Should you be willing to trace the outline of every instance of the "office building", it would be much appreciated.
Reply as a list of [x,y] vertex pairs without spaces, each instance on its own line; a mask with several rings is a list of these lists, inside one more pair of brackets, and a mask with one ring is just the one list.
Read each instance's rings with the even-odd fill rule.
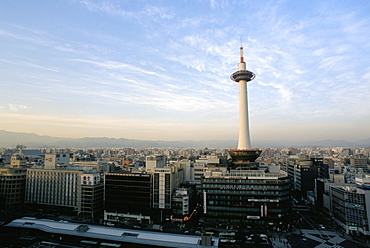
[[272,173],[261,170],[228,170],[220,171],[210,170],[206,172],[202,181],[203,197],[203,212],[206,225],[215,227],[220,226],[226,227],[235,225],[239,227],[260,229],[269,226],[277,226],[282,222],[286,222],[290,212],[290,194],[289,179],[287,173],[281,171],[277,173]]
[[154,168],[164,168],[162,167],[166,166],[166,156],[164,155],[157,155],[159,154],[155,155],[146,156],[146,164],[145,169],[148,173],[152,173],[154,170]]
[[25,194],[26,178],[26,173],[27,169],[16,166],[15,168],[7,167],[0,167],[0,210],[12,210],[17,209],[22,207],[24,203]]
[[100,174],[96,173],[94,174],[81,174],[81,181],[82,182],[81,189],[81,208],[79,216],[86,218],[98,219],[103,217],[103,211],[104,189],[104,185],[101,179]]
[[80,167],[75,167],[69,166],[69,153],[58,154],[49,153],[45,155],[44,168],[31,168],[27,169],[26,180],[26,189],[25,202],[31,204],[39,204],[56,211],[68,211],[86,218],[96,218],[100,217],[102,213],[103,191],[103,183],[101,179],[100,174],[93,170],[87,171]]
[[124,171],[123,172],[105,173],[105,203],[104,220],[109,222],[124,223],[130,220],[134,220],[143,223],[151,223],[152,207],[152,175],[147,173],[135,173]]
[[350,167],[356,168],[356,171],[359,172],[367,173],[368,169],[368,165],[367,164],[368,158],[364,157],[360,158],[351,158],[350,161]]
[[320,178],[328,178],[329,176],[328,169],[328,165],[324,166],[322,158],[311,158],[307,155],[298,155],[296,156],[291,156],[288,160],[288,173],[290,178],[291,184],[292,189],[296,190],[298,195],[306,197],[307,191],[313,191],[315,187],[315,179]]
[[161,168],[154,168],[152,173],[153,179],[153,217],[155,221],[161,223],[169,220],[172,213],[171,202],[172,204],[172,196],[174,192],[184,181],[185,176],[184,171],[181,167],[174,165],[170,166],[166,166]]
[[[49,206],[63,211],[68,209],[78,215],[83,214],[84,217],[95,218],[102,212],[101,203],[103,200],[102,193],[102,184],[99,173],[88,173],[78,168],[48,169],[38,168],[27,169],[26,193],[25,203],[34,203]],[[84,180],[84,178],[91,178],[91,181]],[[81,196],[84,191],[83,197]]]
[[186,185],[188,186],[183,186],[175,190],[174,194],[172,198],[172,213],[171,220],[174,221],[184,222],[189,220],[194,214],[196,210],[197,202],[195,185]]
[[364,189],[358,188],[351,186],[336,186],[332,185],[329,186],[330,198],[331,214],[335,223],[344,231],[349,234],[354,234],[361,233],[365,235],[370,235],[369,228],[370,218],[369,220],[370,206],[370,191]]

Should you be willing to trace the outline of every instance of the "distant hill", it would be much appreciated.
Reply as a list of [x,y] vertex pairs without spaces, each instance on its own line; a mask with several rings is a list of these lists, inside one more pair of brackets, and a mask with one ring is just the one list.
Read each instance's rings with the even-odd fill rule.
[[[110,138],[102,137],[96,138],[92,137],[80,138],[62,138],[46,136],[42,136],[32,133],[22,133],[0,130],[0,147],[14,147],[19,144],[24,145],[30,148],[99,148],[122,147],[141,148],[156,147],[161,148],[165,147],[186,148],[203,148],[207,147],[212,148],[237,148],[237,140],[220,140],[198,141],[191,140],[181,141],[146,140],[140,140],[120,138]],[[253,141],[253,145],[260,148],[281,147],[309,147],[313,146],[322,147],[370,147],[370,138],[354,142],[350,142],[343,140],[323,140],[299,141],[283,140]]]

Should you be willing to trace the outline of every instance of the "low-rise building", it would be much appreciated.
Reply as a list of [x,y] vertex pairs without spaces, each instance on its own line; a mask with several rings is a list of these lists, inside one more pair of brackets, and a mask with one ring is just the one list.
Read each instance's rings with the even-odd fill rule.
[[190,186],[189,184],[188,186],[184,186],[177,189],[176,190],[172,198],[172,215],[171,220],[173,221],[177,221],[181,222],[188,221],[193,215],[196,210],[196,199],[196,194],[195,185]]

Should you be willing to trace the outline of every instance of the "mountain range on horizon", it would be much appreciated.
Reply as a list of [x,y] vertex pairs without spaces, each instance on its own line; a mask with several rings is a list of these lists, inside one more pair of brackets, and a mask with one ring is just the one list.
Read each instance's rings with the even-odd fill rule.
[[[76,138],[64,138],[38,135],[38,134],[31,133],[9,132],[11,131],[0,130],[0,147],[15,147],[18,145],[24,145],[30,148],[112,148],[116,147],[145,148],[153,147],[160,148],[168,147],[179,148],[233,148],[237,147],[237,140],[207,140],[197,141],[193,140],[175,141],[153,140],[141,140],[121,138],[94,137]],[[348,147],[352,148],[359,147],[370,147],[370,138],[352,142],[344,140],[303,140],[299,141],[287,140],[259,140],[253,141],[253,146],[261,148],[273,148],[278,147],[282,148],[287,147],[310,147],[314,146],[321,147]]]

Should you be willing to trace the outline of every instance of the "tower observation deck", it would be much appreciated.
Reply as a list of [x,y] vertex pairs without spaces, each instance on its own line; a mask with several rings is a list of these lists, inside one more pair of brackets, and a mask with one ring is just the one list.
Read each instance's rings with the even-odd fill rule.
[[239,130],[238,149],[231,149],[228,151],[233,160],[233,164],[236,165],[242,163],[252,163],[258,158],[261,153],[261,149],[252,149],[251,145],[249,129],[248,104],[247,83],[255,78],[255,74],[252,72],[246,69],[246,65],[244,61],[244,56],[243,47],[240,47],[240,62],[238,65],[238,71],[234,72],[230,77],[230,79],[238,83],[239,83]]

